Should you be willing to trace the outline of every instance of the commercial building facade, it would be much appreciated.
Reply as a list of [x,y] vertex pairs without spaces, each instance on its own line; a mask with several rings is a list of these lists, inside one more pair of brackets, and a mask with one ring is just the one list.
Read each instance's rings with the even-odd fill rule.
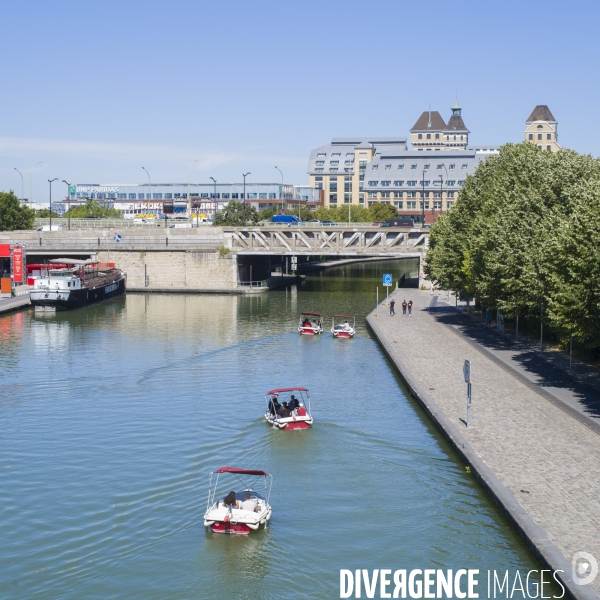
[[399,214],[410,216],[418,222],[435,220],[436,214],[451,208],[467,176],[474,173],[480,161],[490,155],[499,153],[499,148],[494,146],[469,146],[468,141],[469,132],[462,119],[460,106],[455,102],[450,119],[446,124],[438,111],[424,111],[411,130],[411,147],[410,151],[405,137],[394,137],[334,138],[331,143],[312,150],[309,160],[310,187],[323,190],[324,204],[328,207],[355,204],[367,207],[376,202],[394,204]]
[[[99,201],[121,211],[125,217],[133,217],[137,214],[162,214],[165,202],[173,204],[174,212],[185,214],[194,214],[198,211],[210,213],[221,208],[231,200],[242,202],[244,198],[244,184],[219,183],[215,184],[152,183],[142,184],[120,184],[103,183],[99,184],[77,184],[70,186],[68,199],[53,204],[54,209],[61,214],[67,210],[68,205],[76,206],[91,200]],[[322,192],[308,186],[296,186],[271,183],[245,183],[245,201],[262,210],[276,203],[285,206],[295,206],[302,204],[310,207],[322,204]]]

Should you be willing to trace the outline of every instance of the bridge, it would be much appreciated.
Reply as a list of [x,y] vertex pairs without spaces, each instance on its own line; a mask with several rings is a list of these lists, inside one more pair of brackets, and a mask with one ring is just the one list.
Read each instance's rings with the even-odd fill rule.
[[229,249],[239,255],[301,255],[386,256],[419,256],[426,250],[428,242],[428,230],[405,228],[385,228],[368,225],[356,225],[332,226],[317,225],[313,227],[281,226],[238,228],[223,227],[225,244]]

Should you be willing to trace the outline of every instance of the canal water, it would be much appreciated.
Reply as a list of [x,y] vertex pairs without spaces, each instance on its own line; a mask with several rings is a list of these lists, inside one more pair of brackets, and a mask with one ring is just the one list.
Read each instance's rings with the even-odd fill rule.
[[[366,329],[363,317],[374,307],[376,287],[385,271],[399,275],[401,266],[387,262],[342,267],[309,276],[300,286],[255,297],[135,294],[86,309],[41,317],[27,310],[0,318],[3,382],[0,392],[0,598],[133,599],[235,598],[339,598],[339,569],[481,569],[480,591],[485,590],[484,570],[540,569],[534,558],[406,391]],[[274,476],[271,526],[244,538],[208,533],[203,526],[209,471],[224,465],[265,469]],[[311,391],[315,427],[307,432],[279,432],[265,425],[263,395],[268,389],[294,385],[307,386]],[[329,334],[307,339],[296,332],[298,313],[303,310],[357,315],[357,336],[352,340],[336,340]]]

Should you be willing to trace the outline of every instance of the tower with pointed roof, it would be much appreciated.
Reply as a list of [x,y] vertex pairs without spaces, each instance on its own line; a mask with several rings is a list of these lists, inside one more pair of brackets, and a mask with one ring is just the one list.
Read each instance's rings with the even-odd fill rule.
[[449,120],[444,133],[446,149],[453,149],[458,148],[465,149],[468,144],[468,138],[469,132],[461,116],[462,109],[456,100],[451,109],[452,111],[452,115]]
[[525,136],[525,140],[535,144],[541,150],[555,152],[561,149],[557,142],[557,122],[547,105],[537,105],[532,112],[526,122]]
[[438,111],[424,111],[411,130],[411,145],[416,150],[438,150],[443,149],[444,145],[443,138],[443,132],[446,128],[446,124]]

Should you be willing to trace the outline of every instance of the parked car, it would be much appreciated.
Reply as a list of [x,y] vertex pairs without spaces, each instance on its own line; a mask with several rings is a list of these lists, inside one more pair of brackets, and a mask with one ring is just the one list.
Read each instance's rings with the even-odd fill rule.
[[373,221],[372,226],[377,227],[379,227],[383,225],[383,222],[374,222]]
[[431,224],[424,224],[422,227],[422,229],[431,229]]
[[321,224],[329,226],[336,226],[339,224],[331,220],[324,220],[320,222],[322,223]]
[[61,231],[63,226],[59,225],[51,225],[53,226],[48,225],[44,225],[37,228],[36,231],[40,232]]
[[313,219],[308,221],[309,224],[321,224],[322,222],[320,220],[316,219]]
[[412,218],[404,216],[406,217],[397,217],[387,220],[380,225],[383,227],[414,227],[414,221]]

